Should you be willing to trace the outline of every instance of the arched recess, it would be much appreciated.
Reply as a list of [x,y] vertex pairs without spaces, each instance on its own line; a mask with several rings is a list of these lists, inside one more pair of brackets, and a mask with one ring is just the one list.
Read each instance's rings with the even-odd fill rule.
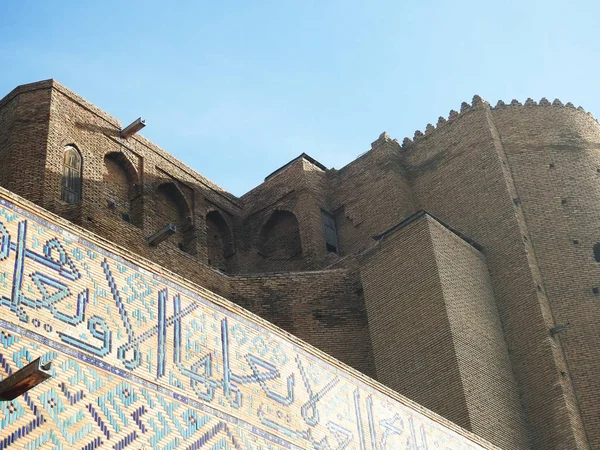
[[138,173],[133,165],[123,153],[119,152],[112,152],[105,155],[104,160],[104,171],[103,175],[105,195],[107,199],[107,206],[117,214],[124,220],[142,228],[143,220],[143,196],[142,196]]
[[223,271],[227,271],[228,267],[227,261],[234,253],[232,232],[228,224],[221,213],[216,210],[208,212],[206,216],[206,238],[207,246],[208,264]]
[[63,157],[63,167],[61,185],[61,199],[65,202],[71,204],[76,204],[81,202],[82,194],[82,156],[78,149],[73,145],[69,145],[64,148]]
[[155,215],[159,227],[162,227],[169,223],[175,225],[177,230],[175,234],[169,240],[176,243],[181,250],[193,255],[196,255],[196,235],[193,223],[193,218],[192,211],[187,200],[184,195],[174,182],[167,182],[160,185],[157,189],[157,193]]
[[299,226],[296,216],[292,212],[285,210],[276,210],[272,214],[262,228],[259,237],[259,252],[266,260],[282,264],[282,270],[287,270],[296,266],[293,262],[301,260],[302,254]]

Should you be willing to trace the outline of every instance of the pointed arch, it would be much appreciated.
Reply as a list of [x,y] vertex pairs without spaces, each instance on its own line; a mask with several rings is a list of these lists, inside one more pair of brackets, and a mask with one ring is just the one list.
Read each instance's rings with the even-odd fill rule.
[[283,265],[280,267],[285,270],[293,268],[297,265],[295,261],[301,260],[302,254],[302,250],[298,220],[292,212],[285,210],[276,210],[271,215],[262,228],[260,233],[258,246],[260,254],[269,261],[276,262]]
[[104,160],[104,188],[107,201],[109,207],[124,220],[141,228],[143,219],[143,197],[141,194],[141,189],[138,172],[128,158],[121,152],[110,152],[105,155]]
[[221,213],[217,210],[211,210],[206,215],[206,239],[208,264],[223,271],[227,271],[228,267],[228,258],[232,256],[234,252],[233,243],[233,238],[230,226]]
[[75,145],[67,145],[63,151],[63,165],[61,185],[61,199],[65,202],[71,204],[76,204],[81,202],[82,194],[82,156],[81,154]]
[[181,250],[193,255],[196,255],[196,234],[193,222],[193,217],[192,210],[185,196],[174,182],[166,182],[159,185],[157,189],[156,208],[155,215],[161,226],[171,223],[176,226],[177,231],[173,237],[178,246]]

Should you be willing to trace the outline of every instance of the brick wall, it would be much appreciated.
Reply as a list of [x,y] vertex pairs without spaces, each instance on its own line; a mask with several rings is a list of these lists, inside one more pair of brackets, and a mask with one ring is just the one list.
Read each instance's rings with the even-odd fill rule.
[[[120,123],[55,82],[52,85],[52,110],[47,151],[46,175],[42,205],[132,251],[145,256],[221,294],[227,294],[227,283],[223,276],[208,266],[206,247],[206,216],[209,205],[218,205],[225,213],[241,209],[235,198],[182,164],[140,135],[124,140],[119,137]],[[118,205],[114,210],[110,208],[107,180],[108,167],[105,161],[105,155],[118,155],[129,163],[137,178],[137,187],[131,189],[137,191],[125,194],[125,189],[118,195],[130,197],[130,222],[125,221]],[[60,182],[63,148],[73,143],[83,155],[83,202],[79,205],[66,205],[60,199]],[[168,222],[177,226],[178,233],[155,247],[150,247],[145,239],[164,227]],[[143,217],[133,220],[143,207]],[[113,163],[113,156],[109,156],[109,161]]]
[[140,201],[141,197],[139,190],[139,179],[138,174],[133,165],[124,154],[115,152],[111,154],[107,154],[104,159],[104,168],[103,177],[105,185],[105,196],[108,208],[119,218],[139,226],[143,224],[143,206]]
[[[325,189],[325,171],[303,157],[299,157],[270,177],[262,184],[240,198],[244,206],[243,216],[239,219],[241,223],[240,238],[240,261],[239,272],[260,272],[278,270],[307,270],[320,268],[331,259],[326,249],[321,220],[321,208],[326,208]],[[286,225],[281,233],[275,233],[275,239],[279,239],[282,243],[276,243],[276,247],[291,249],[285,254],[289,257],[298,252],[297,235],[300,239],[301,256],[284,262],[276,255],[269,256],[265,254],[264,237],[273,215],[278,210],[293,213],[297,222],[297,234],[292,223],[291,232]]]
[[406,161],[411,171],[411,181],[419,206],[481,244],[484,249],[506,341],[525,412],[531,430],[533,447],[543,449],[558,445],[567,448],[588,448],[571,382],[560,374],[566,370],[566,364],[560,347],[548,332],[553,323],[552,316],[535,257],[528,238],[527,226],[519,206],[501,140],[494,126],[489,106],[480,102],[462,112],[459,116],[417,139],[406,150]]
[[572,382],[577,391],[578,405],[572,405],[575,410],[579,405],[592,448],[600,448],[600,386],[597,375],[600,370],[600,306],[598,295],[592,290],[599,285],[600,265],[594,258],[593,246],[600,241],[600,155],[600,126],[592,117],[573,107],[549,106],[504,107],[493,110],[493,115],[515,182],[516,190],[527,224],[532,247],[537,259],[555,324],[569,324],[568,328],[554,338],[557,346],[562,347],[568,364],[562,376],[565,382]]
[[30,85],[25,85],[17,88],[0,101],[0,152],[3,156],[2,167],[0,174],[3,186],[20,195],[39,203],[43,194],[43,182],[45,175],[44,161],[46,157],[45,149],[47,145],[50,110],[50,99],[49,82],[41,82]]
[[230,272],[232,267],[230,262],[231,257],[235,255],[235,251],[231,221],[231,217],[222,211],[215,209],[208,212],[206,216],[206,242],[208,263],[209,265],[225,272]]
[[361,265],[361,274],[378,379],[384,384],[466,428],[471,427],[465,397],[444,304],[442,286],[438,277],[434,275],[437,270],[436,261],[427,220],[420,220],[412,223],[402,230],[379,242],[377,248],[367,253]]
[[377,247],[365,254],[361,270],[378,378],[387,385],[503,448],[510,449],[529,449],[527,432],[494,298],[484,258],[478,251],[426,214],[419,214],[381,239]]
[[[11,157],[13,131],[18,100],[18,96],[14,95],[14,90],[4,98],[0,103],[0,154],[3,161],[8,161]],[[0,181],[3,186],[8,187],[9,179],[9,164],[2,164],[0,167]]]
[[346,268],[326,271],[236,276],[230,277],[230,286],[229,299],[331,355],[367,375],[375,377],[375,371],[361,283],[357,271]]
[[429,219],[429,228],[445,305],[466,402],[470,424],[470,430],[504,448],[529,448],[528,432],[520,402],[518,387],[514,378],[485,258],[479,251],[435,220]]
[[341,255],[348,255],[372,246],[373,241],[372,237],[385,231],[416,211],[412,190],[409,183],[406,169],[400,158],[399,145],[385,134],[372,144],[372,149],[361,157],[339,170],[328,173],[330,209],[335,212],[339,238]]

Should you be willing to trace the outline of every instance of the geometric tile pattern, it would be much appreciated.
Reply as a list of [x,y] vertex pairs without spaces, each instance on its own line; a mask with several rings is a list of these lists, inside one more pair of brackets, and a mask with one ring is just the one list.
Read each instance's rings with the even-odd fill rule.
[[325,362],[272,331],[184,287],[143,268],[5,201],[0,199],[0,377],[6,377],[37,357],[53,361],[53,377],[12,402],[0,402],[0,448],[51,449],[211,449],[266,450],[311,448],[316,450],[475,449],[484,448],[411,408],[373,389],[348,373]]

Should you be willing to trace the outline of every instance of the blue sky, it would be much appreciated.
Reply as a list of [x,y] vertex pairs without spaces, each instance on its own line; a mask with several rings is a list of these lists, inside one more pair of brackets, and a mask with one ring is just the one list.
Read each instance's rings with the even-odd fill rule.
[[600,117],[600,91],[597,84],[600,65],[599,2],[570,0],[462,1],[423,0],[405,1],[252,0],[240,1],[50,1],[4,0],[0,5],[0,98],[17,85],[53,77],[124,123],[141,116],[148,122],[144,135],[216,183],[239,196],[261,182],[266,175],[304,151],[329,167],[340,168],[370,148],[370,143],[384,130],[400,140],[433,122],[478,94],[490,102],[546,98],[573,102]]

